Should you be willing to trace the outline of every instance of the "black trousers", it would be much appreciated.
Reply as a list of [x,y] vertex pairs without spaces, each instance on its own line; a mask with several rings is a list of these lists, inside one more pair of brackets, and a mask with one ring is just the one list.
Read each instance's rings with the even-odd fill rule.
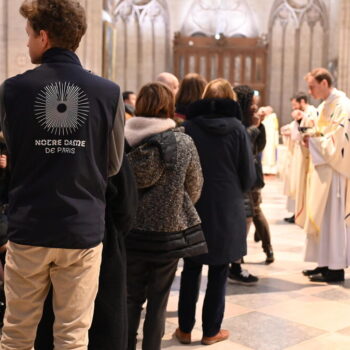
[[262,201],[261,196],[261,190],[252,190],[251,195],[253,202],[253,222],[258,235],[261,239],[262,243],[262,247],[265,253],[269,252],[272,248],[271,243],[271,237],[270,232],[269,225],[265,216],[261,209],[260,205]]
[[136,343],[137,331],[139,327],[142,307],[147,299],[147,303],[146,314],[143,329],[143,333],[142,350],[161,350],[161,340],[164,334],[165,329],[165,314],[169,295],[172,283],[177,269],[178,259],[172,259],[161,261],[153,261],[127,254],[127,292],[128,328],[128,350],[136,350]]
[[[224,314],[225,306],[225,300],[226,284],[229,266],[228,263],[224,265],[209,265],[208,280],[203,307],[202,312],[202,321],[203,335],[209,337],[216,335],[220,330]],[[184,265],[181,277],[181,282],[178,309],[179,325],[180,330],[187,333],[191,332],[195,324],[195,314],[200,288],[202,269],[203,265],[196,262],[190,259],[184,259]]]

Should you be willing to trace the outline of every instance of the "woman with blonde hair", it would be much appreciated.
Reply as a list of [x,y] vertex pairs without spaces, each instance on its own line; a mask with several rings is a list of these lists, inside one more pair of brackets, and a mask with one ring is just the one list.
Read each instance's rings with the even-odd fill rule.
[[200,195],[203,181],[198,154],[192,139],[180,129],[175,129],[176,124],[172,118],[174,113],[174,95],[168,87],[160,83],[151,83],[144,86],[138,94],[135,112],[136,116],[126,121],[125,136],[131,150],[127,155],[134,172],[139,192],[139,201],[136,218],[136,224],[126,239],[127,256],[128,328],[128,350],[135,350],[137,333],[140,321],[142,306],[147,299],[147,306],[143,332],[142,350],[160,350],[161,340],[164,333],[166,307],[170,290],[175,274],[179,258],[188,257],[205,253],[207,249],[198,214],[194,206]]
[[186,119],[188,106],[192,103],[199,100],[202,96],[204,90],[207,84],[207,82],[204,77],[196,73],[188,73],[181,82],[179,89],[176,95],[176,100],[175,105],[176,107],[175,118],[174,118],[177,124],[182,124]]
[[230,262],[242,258],[246,253],[246,225],[243,193],[249,190],[255,181],[255,171],[249,138],[241,121],[241,111],[230,83],[223,79],[217,79],[210,82],[206,87],[202,99],[189,106],[188,120],[184,124],[186,133],[191,136],[198,150],[203,172],[204,184],[201,197],[197,203],[196,207],[201,218],[203,231],[208,245],[208,253],[196,257],[184,259],[184,266],[182,272],[178,310],[179,326],[175,333],[175,337],[182,343],[191,343],[191,332],[195,323],[195,313],[200,287],[201,274],[203,265],[208,265],[208,282],[202,312],[202,325],[203,331],[202,344],[209,345],[227,339],[229,335],[229,331],[220,329],[224,314],[226,283]]

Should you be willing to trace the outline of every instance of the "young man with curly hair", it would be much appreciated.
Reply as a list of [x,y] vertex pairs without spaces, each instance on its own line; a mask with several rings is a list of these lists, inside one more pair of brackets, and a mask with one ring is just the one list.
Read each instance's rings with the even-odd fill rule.
[[124,110],[119,87],[111,82],[96,76],[83,69],[75,52],[87,28],[85,12],[77,0],[25,0],[19,11],[27,21],[28,46],[31,59],[39,67],[9,79],[0,87],[0,113],[2,129],[8,146],[11,175],[8,216],[9,220],[5,286],[7,305],[1,342],[1,350],[28,350],[33,348],[37,325],[41,317],[43,304],[51,284],[53,288],[53,307],[55,315],[54,340],[56,349],[87,349],[88,335],[98,283],[105,221],[105,194],[107,177],[118,173],[122,161],[124,138]]

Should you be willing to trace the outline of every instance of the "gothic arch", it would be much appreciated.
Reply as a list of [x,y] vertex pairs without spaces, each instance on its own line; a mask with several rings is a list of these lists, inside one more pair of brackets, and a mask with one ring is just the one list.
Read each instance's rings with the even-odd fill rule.
[[167,0],[105,0],[104,5],[105,33],[105,46],[104,53],[105,57],[104,74],[108,78],[118,82],[124,90],[132,90],[136,91],[141,85],[154,79],[157,74],[168,69],[170,54],[170,42],[169,13]]
[[[322,0],[276,0],[273,4],[269,20],[269,69],[270,102],[276,109],[279,113],[280,117],[286,121],[289,119],[290,106],[289,101],[290,97],[297,91],[306,89],[303,78],[308,71],[317,66],[327,66],[328,55],[327,55],[329,36],[329,13],[327,8]],[[294,77],[292,82],[286,79],[287,76]]]
[[196,33],[202,33],[207,36],[213,36],[216,34],[223,34],[227,37],[258,37],[259,35],[258,29],[251,11],[245,0],[194,0],[181,30],[181,34],[184,36],[192,36]]

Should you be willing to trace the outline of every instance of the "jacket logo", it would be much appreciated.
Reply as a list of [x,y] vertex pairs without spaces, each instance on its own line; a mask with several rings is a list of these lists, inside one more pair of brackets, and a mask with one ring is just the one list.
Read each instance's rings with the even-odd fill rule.
[[89,111],[89,101],[84,91],[78,86],[69,82],[56,82],[45,86],[39,93],[36,98],[34,104],[34,113],[37,120],[44,129],[52,134],[62,136],[71,134],[78,130],[86,121]]

